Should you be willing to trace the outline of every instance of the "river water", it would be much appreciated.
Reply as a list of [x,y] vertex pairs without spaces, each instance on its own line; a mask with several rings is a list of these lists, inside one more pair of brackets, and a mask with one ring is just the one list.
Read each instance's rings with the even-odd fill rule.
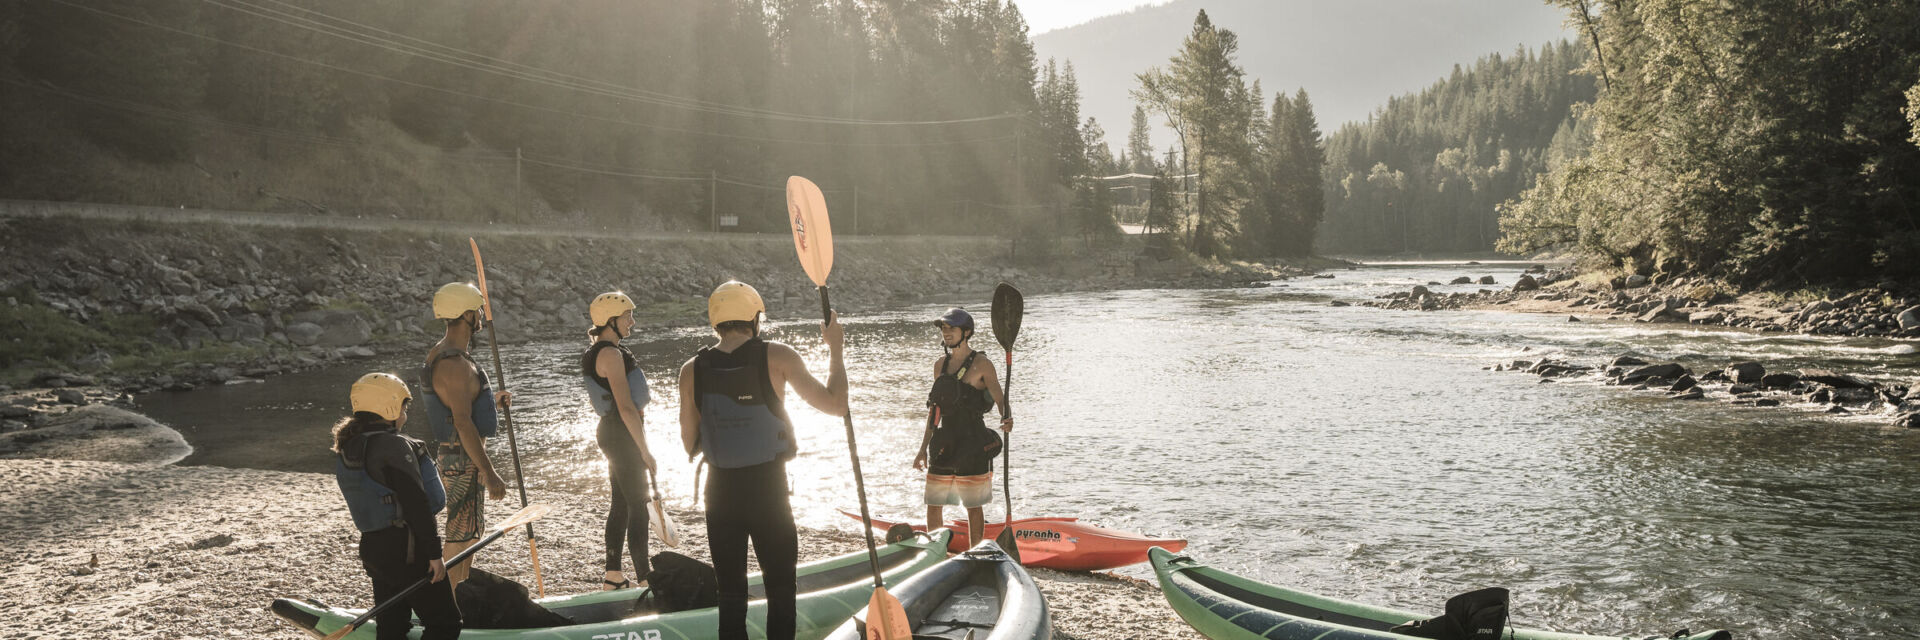
[[[1517,279],[1520,265],[1377,265],[1258,289],[1124,291],[1030,296],[1014,363],[1013,505],[1016,516],[1071,515],[1106,526],[1191,540],[1190,554],[1217,566],[1304,590],[1404,608],[1437,611],[1446,596],[1484,586],[1510,587],[1516,625],[1638,636],[1720,626],[1750,638],[1920,637],[1920,432],[1886,427],[1887,419],[1678,401],[1577,380],[1543,385],[1534,376],[1483,370],[1492,363],[1549,355],[1592,360],[1627,352],[1714,369],[1736,359],[1757,359],[1776,369],[1818,365],[1895,380],[1920,377],[1913,341],[1797,336],[1488,311],[1426,313],[1332,306],[1461,275]],[[144,412],[182,431],[197,451],[183,463],[325,472],[328,425],[346,411],[346,386],[367,369],[398,371],[412,381],[418,360],[406,357],[137,400]],[[940,352],[929,305],[848,319],[852,398],[869,493],[877,514],[919,517],[919,475],[908,466],[920,436],[927,371]],[[608,490],[576,364],[585,338],[506,346],[504,354],[528,485],[602,495]],[[678,452],[676,368],[708,338],[699,331],[647,332],[632,345],[656,392],[647,427],[668,499],[685,505],[693,493],[693,469]],[[835,510],[855,505],[842,426],[791,399],[803,451],[790,470],[802,525],[852,528]],[[777,318],[772,337],[792,343],[822,372],[826,355],[812,318]],[[987,300],[954,300],[985,323]],[[490,443],[508,481],[505,437]],[[1000,355],[985,327],[975,344]],[[425,432],[417,414],[408,431]]]

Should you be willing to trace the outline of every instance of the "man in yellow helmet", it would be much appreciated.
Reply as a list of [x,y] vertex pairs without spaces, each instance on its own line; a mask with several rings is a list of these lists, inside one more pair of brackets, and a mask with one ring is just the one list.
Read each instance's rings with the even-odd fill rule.
[[[434,315],[445,322],[445,336],[428,351],[421,378],[427,416],[438,450],[438,464],[446,487],[448,511],[443,555],[449,558],[475,543],[485,528],[480,489],[484,486],[488,500],[505,498],[507,485],[496,472],[485,450],[485,438],[493,437],[498,429],[497,407],[511,401],[508,392],[492,392],[487,375],[467,351],[474,335],[484,324],[481,310],[487,302],[479,289],[468,283],[448,283],[435,292],[433,300]],[[466,579],[471,560],[446,569],[454,586]]]
[[798,541],[790,505],[785,463],[798,452],[792,425],[785,410],[785,390],[789,385],[801,399],[823,413],[839,417],[847,411],[848,386],[843,357],[844,334],[835,314],[821,327],[830,355],[830,376],[824,385],[811,375],[799,353],[785,344],[761,340],[758,327],[766,308],[756,289],[733,280],[716,287],[709,299],[709,320],[718,342],[701,350],[680,369],[681,433],[688,455],[704,454],[712,469],[705,486],[709,545],[718,579],[718,639],[746,640],[747,548],[751,542],[764,577],[767,604],[766,639],[789,640],[794,637]]

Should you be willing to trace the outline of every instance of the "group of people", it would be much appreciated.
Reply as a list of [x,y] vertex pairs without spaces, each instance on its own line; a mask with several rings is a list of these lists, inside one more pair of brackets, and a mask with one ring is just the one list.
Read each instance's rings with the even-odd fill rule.
[[[401,435],[413,397],[406,382],[391,373],[367,373],[350,388],[351,413],[332,428],[336,479],[361,536],[359,550],[376,602],[385,603],[422,578],[455,586],[467,578],[471,562],[442,564],[478,541],[485,527],[484,501],[505,498],[506,486],[487,454],[484,441],[497,433],[499,410],[512,402],[511,393],[494,390],[484,370],[468,351],[475,334],[486,325],[484,293],[469,283],[449,283],[434,293],[432,310],[445,325],[445,335],[427,351],[419,379],[433,443]],[[786,389],[823,414],[842,416],[849,410],[843,327],[831,312],[820,330],[830,353],[828,380],[821,382],[792,347],[760,337],[766,305],[754,287],[731,280],[718,286],[708,298],[708,320],[716,340],[679,367],[680,433],[684,451],[711,467],[705,486],[706,526],[719,592],[717,638],[747,638],[747,550],[752,545],[766,585],[768,639],[794,637],[798,546],[785,465],[799,450],[786,405]],[[649,498],[657,465],[642,428],[650,395],[647,379],[622,341],[634,334],[636,304],[622,292],[609,292],[591,299],[589,345],[581,356],[581,376],[590,403],[601,417],[595,438],[608,464],[612,503],[606,520],[604,589],[644,587],[648,571]],[[1013,428],[993,365],[968,345],[975,326],[969,313],[955,307],[936,318],[944,353],[934,361],[927,427],[913,467],[926,470],[927,527],[940,527],[944,506],[966,507],[973,541],[982,539],[983,507],[992,498],[992,461],[1003,444],[985,424],[983,413],[997,406],[1003,432]],[[378,638],[405,638],[417,617],[426,640],[459,637],[462,619],[452,589],[425,588],[375,616]],[[633,579],[622,572],[623,549],[633,558]],[[446,512],[444,538],[433,520]]]

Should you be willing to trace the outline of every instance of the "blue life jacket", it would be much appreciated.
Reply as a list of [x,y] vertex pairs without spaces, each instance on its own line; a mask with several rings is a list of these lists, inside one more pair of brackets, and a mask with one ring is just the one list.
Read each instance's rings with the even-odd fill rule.
[[498,429],[498,417],[493,393],[487,376],[465,351],[450,349],[442,352],[425,366],[421,378],[427,420],[436,442],[445,443],[458,442],[458,435],[453,422],[453,415],[448,405],[437,396],[432,383],[434,366],[441,360],[457,357],[471,363],[480,376],[480,388],[471,405],[470,416],[479,436],[483,438],[495,437]]
[[611,347],[621,352],[626,373],[626,390],[636,408],[644,408],[650,401],[649,386],[643,373],[638,369],[636,360],[629,351],[622,346],[607,342],[597,342],[583,355],[583,378],[591,402],[598,415],[603,417],[617,413],[617,405],[608,380],[597,373],[597,357],[600,349]]
[[700,411],[699,448],[710,465],[719,468],[742,468],[779,460],[791,460],[797,452],[797,443],[782,401],[772,386],[766,355],[768,344],[754,337],[729,354],[712,347],[703,348],[695,358],[695,400]]
[[440,513],[444,509],[446,496],[437,467],[421,442],[390,431],[375,431],[362,434],[348,441],[343,452],[335,455],[335,469],[336,481],[347,503],[357,529],[363,532],[371,532],[405,524],[391,488],[376,481],[364,466],[366,449],[373,436],[382,435],[401,438],[409,448],[409,455],[416,463],[432,515]]

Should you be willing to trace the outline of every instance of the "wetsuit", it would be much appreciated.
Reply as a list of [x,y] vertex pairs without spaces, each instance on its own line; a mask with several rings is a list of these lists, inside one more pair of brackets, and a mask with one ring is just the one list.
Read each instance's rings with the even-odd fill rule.
[[785,462],[793,457],[796,450],[792,429],[779,395],[772,386],[766,358],[767,344],[755,337],[729,353],[708,347],[695,357],[695,394],[700,412],[700,450],[713,468],[706,483],[707,531],[718,582],[718,639],[743,640],[747,639],[747,549],[750,542],[763,573],[767,600],[766,639],[789,640],[795,635],[797,582],[798,538],[791,510]]
[[627,387],[616,392],[629,394],[636,409],[644,410],[650,399],[645,376],[638,368],[634,356],[622,346],[608,342],[596,342],[583,355],[583,373],[593,405],[601,417],[596,434],[597,443],[607,461],[611,488],[611,505],[605,527],[605,571],[620,571],[622,542],[630,547],[636,576],[645,576],[650,571],[647,535],[649,525],[647,468],[643,460],[640,447],[628,430],[613,398],[608,379],[597,373],[597,361],[601,348],[613,348],[620,352],[628,381]]
[[[369,431],[349,441],[336,461],[336,473],[361,533],[358,555],[372,583],[375,603],[385,602],[430,573],[429,561],[440,558],[441,542],[433,517],[445,503],[437,478],[432,477],[432,464],[420,462],[427,452],[424,445],[390,430]],[[377,639],[392,640],[406,639],[416,616],[423,625],[422,640],[457,639],[462,627],[461,617],[450,588],[425,588],[414,591],[403,603],[387,608],[374,618]],[[376,494],[381,487],[391,492],[385,498]],[[370,479],[377,487],[364,485]]]

